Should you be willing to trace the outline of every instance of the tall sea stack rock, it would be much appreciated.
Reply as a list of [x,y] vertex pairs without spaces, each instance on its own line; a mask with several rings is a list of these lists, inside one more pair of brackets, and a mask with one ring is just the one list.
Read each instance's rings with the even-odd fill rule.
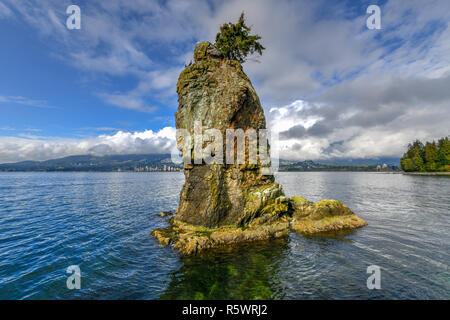
[[[323,200],[315,204],[297,196],[286,198],[280,185],[275,182],[273,175],[264,175],[262,170],[267,170],[270,165],[269,146],[262,144],[259,138],[256,144],[257,162],[249,161],[250,147],[256,141],[248,141],[243,151],[234,144],[230,151],[227,142],[226,129],[264,131],[266,123],[262,106],[249,78],[244,72],[240,63],[223,57],[218,49],[208,42],[200,42],[195,48],[194,61],[181,72],[177,85],[179,105],[176,115],[176,128],[181,129],[194,139],[187,141],[177,136],[177,143],[185,159],[191,160],[184,164],[185,183],[180,194],[180,201],[174,217],[168,220],[170,224],[167,228],[154,230],[152,233],[162,245],[172,245],[184,254],[193,254],[205,249],[245,241],[264,240],[286,236],[291,229],[306,234],[334,231],[362,226],[367,224],[343,204],[334,200]],[[209,129],[214,129],[221,134],[221,141],[223,152],[220,156],[221,161],[209,163],[194,158],[199,147],[195,142],[195,137],[204,133]],[[226,152],[230,152],[235,160],[240,152],[245,161],[226,164]],[[215,142],[215,138],[200,142],[200,149]],[[266,155],[265,161],[260,161],[262,155]]]
[[[175,115],[177,129],[185,129],[194,137],[194,123],[201,124],[203,130],[216,129],[221,132],[223,139],[223,151],[227,149],[225,138],[227,129],[253,129],[257,132],[266,128],[266,122],[262,106],[250,80],[244,72],[239,62],[223,58],[217,48],[208,42],[202,42],[196,46],[194,54],[195,62],[184,69],[180,75],[177,86],[179,101],[179,108]],[[247,162],[242,164],[194,164],[194,152],[192,144],[191,149],[183,150],[183,154],[191,156],[193,165],[185,165],[184,173],[186,180],[180,196],[180,200],[175,219],[189,224],[211,228],[226,226],[243,226],[268,211],[274,212],[276,203],[285,203],[284,211],[287,211],[287,204],[280,185],[275,183],[273,176],[261,174],[262,167],[258,164],[251,165]],[[226,163],[224,151],[222,163]],[[233,156],[237,153],[233,150]]]

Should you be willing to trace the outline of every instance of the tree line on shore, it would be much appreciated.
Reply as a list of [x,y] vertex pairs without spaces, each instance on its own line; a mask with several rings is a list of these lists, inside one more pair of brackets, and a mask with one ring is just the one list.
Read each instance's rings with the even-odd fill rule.
[[424,145],[421,141],[417,140],[408,145],[408,149],[399,162],[403,171],[410,172],[441,172],[450,171],[450,141],[448,137],[439,139],[436,143],[435,141],[429,142],[427,141]]

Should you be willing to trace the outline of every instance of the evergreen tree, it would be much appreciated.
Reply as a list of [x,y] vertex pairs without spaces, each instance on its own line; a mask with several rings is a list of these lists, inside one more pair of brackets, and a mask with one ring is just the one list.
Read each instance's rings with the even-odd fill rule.
[[439,171],[450,171],[450,140],[446,137],[441,139],[438,142],[438,156],[437,163]]
[[244,12],[242,12],[237,24],[230,23],[226,23],[220,27],[220,32],[216,36],[215,46],[219,49],[224,56],[230,59],[238,61],[242,63],[245,62],[248,55],[256,52],[262,55],[262,52],[265,48],[257,41],[262,38],[258,35],[250,35],[251,28],[245,25]]
[[412,144],[411,155],[411,159],[414,165],[414,171],[425,171],[425,167],[424,162],[425,164],[424,155],[424,146],[421,141],[417,140]]
[[414,171],[414,165],[411,158],[405,157],[405,156],[400,160],[401,168],[402,170],[408,172]]
[[438,149],[436,144],[433,140],[433,142],[426,142],[424,151],[425,157],[425,167],[426,171],[436,171],[438,168],[437,162],[438,158]]

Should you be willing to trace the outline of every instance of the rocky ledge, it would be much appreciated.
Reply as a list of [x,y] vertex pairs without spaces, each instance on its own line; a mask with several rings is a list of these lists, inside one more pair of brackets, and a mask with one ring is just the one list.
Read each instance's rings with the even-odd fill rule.
[[367,225],[365,221],[357,216],[344,204],[336,200],[322,200],[316,203],[311,202],[299,196],[293,196],[272,206],[273,211],[264,214],[245,226],[240,227],[230,226],[224,226],[217,228],[208,228],[185,223],[173,217],[168,220],[170,226],[161,229],[157,229],[152,232],[162,246],[171,246],[183,254],[188,255],[196,254],[203,250],[243,242],[269,240],[288,236],[289,232],[293,231],[306,235],[318,235],[338,231],[357,228]]
[[322,200],[316,203],[311,202],[299,196],[295,196],[290,199],[293,207],[293,211],[291,223],[291,228],[300,233],[309,235],[356,228],[368,225],[365,221],[352,212],[346,205],[336,200]]

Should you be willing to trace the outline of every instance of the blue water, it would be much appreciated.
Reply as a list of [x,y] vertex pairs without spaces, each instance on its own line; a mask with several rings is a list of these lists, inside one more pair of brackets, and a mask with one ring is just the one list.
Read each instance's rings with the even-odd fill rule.
[[[180,257],[172,248],[160,247],[150,233],[155,228],[165,226],[166,222],[157,215],[160,211],[176,209],[184,177],[181,173],[0,173],[0,299],[259,299],[450,299],[450,179],[446,177],[407,176],[396,174],[314,172],[308,173],[278,173],[277,180],[282,184],[287,195],[301,194],[313,202],[325,198],[333,198],[345,202],[351,209],[368,222],[367,227],[328,238],[322,237],[305,237],[292,233],[288,239],[250,244],[210,251],[195,257]],[[78,265],[81,270],[81,290],[69,290],[66,286],[66,268],[71,265]],[[381,290],[369,290],[366,285],[368,265],[381,266]]]

